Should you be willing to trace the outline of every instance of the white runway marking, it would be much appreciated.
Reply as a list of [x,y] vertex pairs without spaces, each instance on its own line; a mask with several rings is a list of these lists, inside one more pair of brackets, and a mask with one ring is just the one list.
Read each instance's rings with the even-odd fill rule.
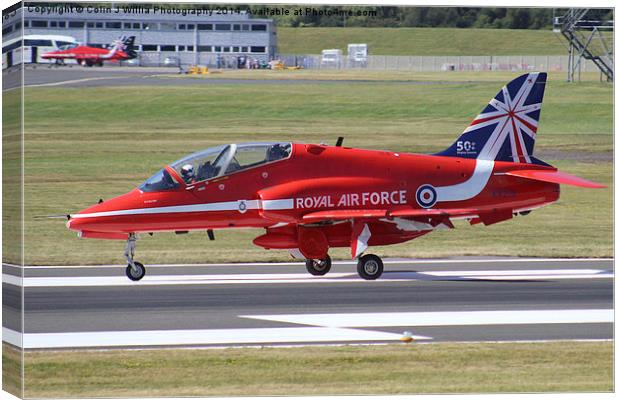
[[[353,341],[361,342],[370,341],[392,341],[399,340],[402,335],[385,332],[351,329],[316,327],[293,327],[289,328],[220,329],[143,331],[76,332],[64,333],[27,333],[23,335],[23,349],[48,348],[120,347],[125,346],[171,346],[204,345],[248,344],[271,343],[303,343]],[[18,347],[22,346],[19,333],[3,327],[3,341]],[[424,336],[414,336],[414,340],[432,339]]]
[[110,76],[105,77],[95,77],[78,79],[62,81],[46,83],[38,84],[34,84],[24,85],[24,88],[33,87],[42,87],[59,86],[67,84],[84,82],[100,80],[109,79],[116,79],[124,77]]
[[[305,284],[313,282],[322,284],[331,283],[361,283],[365,282],[353,272],[341,273],[333,272],[323,277],[317,277],[304,273],[258,274],[171,275],[147,275],[139,282],[132,282],[124,276],[96,276],[80,277],[76,276],[62,277],[30,277],[22,278],[8,274],[3,274],[3,283],[19,286],[30,287],[81,287],[173,285],[251,284]],[[385,272],[382,278],[374,282],[424,281],[443,280],[514,280],[575,279],[614,278],[613,272],[607,270],[593,269],[573,269],[557,270],[513,270],[485,271],[481,270],[473,271],[421,271]]]
[[410,326],[414,327],[429,326],[487,325],[534,324],[565,324],[588,323],[614,323],[614,309],[590,309],[588,310],[521,310],[487,311],[428,312],[363,313],[339,314],[294,314],[272,315],[248,315],[239,317],[262,320],[337,328],[372,327],[387,327]]

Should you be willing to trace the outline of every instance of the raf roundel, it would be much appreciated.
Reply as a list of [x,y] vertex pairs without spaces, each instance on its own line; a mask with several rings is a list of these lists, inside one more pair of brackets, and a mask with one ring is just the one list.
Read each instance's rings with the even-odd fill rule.
[[416,192],[416,200],[419,205],[424,208],[430,208],[436,203],[437,199],[437,193],[434,187],[428,184],[424,184],[419,187]]

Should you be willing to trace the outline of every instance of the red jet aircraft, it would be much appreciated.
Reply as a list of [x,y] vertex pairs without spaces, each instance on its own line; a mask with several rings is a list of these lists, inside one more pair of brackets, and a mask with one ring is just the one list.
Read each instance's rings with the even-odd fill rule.
[[314,275],[325,275],[330,269],[332,263],[327,251],[333,247],[350,247],[352,258],[359,258],[357,270],[361,278],[375,280],[382,274],[383,264],[379,256],[364,253],[369,246],[386,245],[408,241],[440,228],[453,228],[452,219],[467,219],[472,224],[495,224],[557,201],[560,194],[559,183],[596,189],[604,186],[562,172],[532,156],[546,80],[546,73],[529,73],[516,78],[501,89],[452,146],[439,154],[425,155],[341,147],[341,137],[336,146],[284,142],[231,144],[208,149],[188,156],[165,167],[129,193],[92,206],[68,217],[67,226],[81,237],[126,240],[127,277],[139,281],[145,274],[144,266],[133,259],[136,239],[139,233],[205,231],[213,241],[213,229],[238,228],[263,228],[265,233],[253,240],[254,244],[269,249],[287,249],[294,257],[305,258],[308,272]]
[[81,65],[90,67],[94,65],[102,66],[104,61],[118,61],[136,58],[137,54],[134,49],[135,36],[131,36],[127,37],[123,36],[112,43],[110,48],[106,49],[81,45],[75,45],[46,53],[41,56],[44,59],[54,59],[59,63],[63,63],[67,59],[74,59]]

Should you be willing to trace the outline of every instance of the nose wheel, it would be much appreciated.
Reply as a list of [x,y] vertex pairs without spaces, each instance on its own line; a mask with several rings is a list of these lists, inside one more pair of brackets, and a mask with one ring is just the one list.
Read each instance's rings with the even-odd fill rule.
[[126,274],[129,279],[133,281],[139,281],[145,276],[146,270],[143,264],[139,262],[138,262],[133,261],[133,265],[129,264],[126,269]]
[[320,260],[316,259],[306,259],[306,268],[308,272],[312,275],[317,276],[322,276],[326,274],[330,271],[332,262],[331,263],[331,259],[328,254],[325,259]]
[[127,260],[128,264],[126,270],[126,274],[129,279],[133,281],[139,281],[145,276],[146,270],[143,264],[139,262],[133,260],[136,245],[137,235],[131,232],[128,237],[125,250],[125,256]]
[[376,280],[382,275],[383,271],[383,263],[380,257],[372,254],[368,254],[359,258],[357,265],[357,269],[358,275],[362,278],[366,280]]

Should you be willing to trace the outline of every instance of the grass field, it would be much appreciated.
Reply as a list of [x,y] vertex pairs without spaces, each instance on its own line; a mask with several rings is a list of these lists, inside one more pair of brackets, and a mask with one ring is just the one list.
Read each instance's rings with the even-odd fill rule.
[[490,343],[366,346],[241,349],[167,350],[86,352],[28,352],[25,356],[25,397],[118,397],[310,395],[450,393],[543,392],[609,392],[613,390],[613,344],[609,342],[556,342],[552,343]]
[[367,43],[370,55],[436,55],[440,56],[477,55],[566,55],[565,39],[549,30],[474,29],[442,28],[361,28],[350,27],[344,28],[295,28],[281,27],[277,29],[278,41],[278,51],[282,54],[320,54],[323,49],[340,48],[345,54],[348,43]]
[[[505,82],[505,77],[497,76],[493,82],[441,84],[405,84],[397,82],[317,83],[287,85],[229,84],[198,86],[87,88],[26,88],[25,252],[27,264],[83,264],[122,263],[123,242],[80,239],[66,229],[62,220],[33,219],[38,215],[52,215],[78,211],[102,198],[109,198],[132,189],[165,164],[193,151],[220,143],[260,140],[292,140],[306,142],[332,142],[341,134],[349,146],[419,152],[438,151],[448,146]],[[588,190],[566,187],[559,202],[525,217],[489,227],[458,225],[456,230],[437,232],[409,243],[372,250],[383,256],[429,257],[471,255],[563,256],[610,256],[613,252],[612,227],[612,86],[595,82],[569,84],[554,78],[548,83],[536,150],[542,158],[569,172],[610,185],[608,189]],[[217,231],[217,240],[213,245],[202,232],[185,235],[161,234],[139,241],[137,259],[145,263],[288,260],[288,252],[269,252],[253,246],[250,240],[262,233],[257,230]],[[334,258],[346,258],[349,251],[343,249],[332,252]]]

